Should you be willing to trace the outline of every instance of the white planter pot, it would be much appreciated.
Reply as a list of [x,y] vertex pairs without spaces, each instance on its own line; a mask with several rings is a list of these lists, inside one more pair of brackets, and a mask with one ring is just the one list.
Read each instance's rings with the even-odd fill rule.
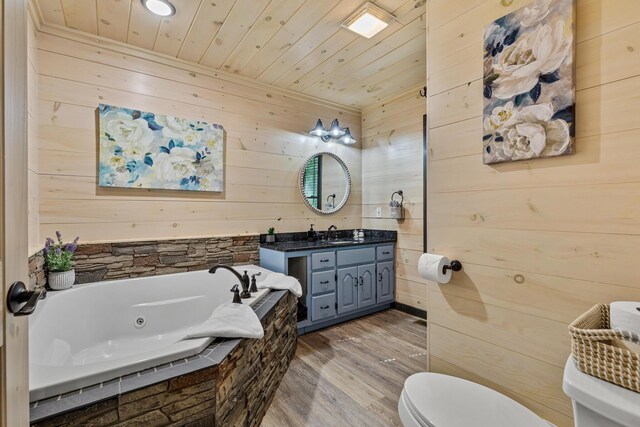
[[72,287],[75,281],[75,269],[71,269],[73,270],[62,272],[48,272],[48,286],[53,290],[61,290],[68,289]]
[[274,243],[275,241],[275,235],[266,235],[265,237],[265,241],[268,243]]

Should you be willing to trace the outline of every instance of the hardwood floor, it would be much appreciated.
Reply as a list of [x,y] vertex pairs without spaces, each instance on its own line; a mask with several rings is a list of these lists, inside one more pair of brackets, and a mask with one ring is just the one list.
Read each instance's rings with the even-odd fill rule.
[[401,426],[397,411],[397,403],[405,379],[412,374],[426,370],[426,321],[396,310],[382,312],[301,336],[298,340],[297,352],[262,423],[262,427],[307,426],[367,426]]

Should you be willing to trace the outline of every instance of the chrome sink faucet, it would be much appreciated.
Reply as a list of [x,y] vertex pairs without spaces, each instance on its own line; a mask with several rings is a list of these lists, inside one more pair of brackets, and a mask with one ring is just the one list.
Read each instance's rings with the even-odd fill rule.
[[334,233],[334,239],[337,239],[337,227],[334,225],[330,225],[327,232],[327,240],[331,240],[332,237],[331,236],[332,230]]

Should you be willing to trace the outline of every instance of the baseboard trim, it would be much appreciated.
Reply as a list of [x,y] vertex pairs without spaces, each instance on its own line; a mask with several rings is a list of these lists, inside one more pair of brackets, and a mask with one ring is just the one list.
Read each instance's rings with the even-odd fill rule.
[[406,313],[426,320],[427,318],[427,312],[424,310],[420,309],[404,304],[398,302],[394,302],[393,304],[393,308]]

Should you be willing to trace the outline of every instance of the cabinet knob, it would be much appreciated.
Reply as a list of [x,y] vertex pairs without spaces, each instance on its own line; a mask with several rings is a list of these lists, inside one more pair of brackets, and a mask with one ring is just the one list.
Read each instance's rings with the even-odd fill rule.
[[378,273],[379,279],[380,283],[381,282],[383,281],[383,277],[382,273]]

